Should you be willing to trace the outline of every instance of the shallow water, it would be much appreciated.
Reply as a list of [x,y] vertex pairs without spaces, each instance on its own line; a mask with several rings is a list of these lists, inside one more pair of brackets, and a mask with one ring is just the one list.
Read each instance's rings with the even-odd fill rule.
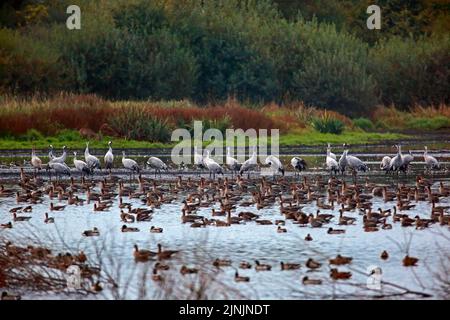
[[[400,285],[410,289],[437,295],[434,272],[440,272],[442,253],[450,253],[450,242],[441,235],[449,237],[449,227],[435,224],[424,230],[401,227],[399,223],[393,224],[393,229],[367,233],[362,229],[362,216],[355,211],[345,213],[358,219],[356,225],[346,226],[337,226],[337,219],[321,228],[300,227],[287,220],[286,225],[287,233],[276,233],[276,225],[260,226],[253,222],[221,228],[210,226],[203,228],[190,228],[189,224],[182,224],[180,220],[181,200],[185,199],[185,195],[179,195],[178,200],[155,210],[152,221],[129,224],[140,228],[139,233],[120,233],[120,228],[123,224],[119,217],[120,210],[115,199],[115,205],[107,212],[93,212],[93,203],[82,206],[69,206],[62,212],[49,212],[56,220],[55,224],[45,224],[43,220],[44,212],[48,212],[50,199],[45,195],[43,204],[34,205],[30,222],[16,222],[13,229],[0,230],[1,234],[17,242],[32,231],[42,235],[39,240],[56,250],[67,250],[61,239],[71,248],[84,249],[87,254],[94,255],[96,244],[104,243],[104,255],[113,257],[114,262],[105,261],[105,269],[112,268],[117,264],[122,264],[120,286],[131,284],[131,288],[122,296],[129,299],[139,297],[139,289],[133,285],[141,280],[140,275],[143,267],[151,267],[154,262],[135,265],[132,253],[135,242],[142,248],[156,251],[156,244],[161,243],[164,248],[180,250],[177,258],[169,262],[172,270],[161,272],[169,275],[180,289],[169,297],[191,298],[187,287],[198,280],[196,275],[181,276],[178,271],[182,264],[197,267],[215,275],[205,290],[208,298],[232,298],[238,296],[261,299],[325,298],[336,297],[367,297],[381,292],[367,290],[366,286],[368,267],[378,266],[382,268],[382,280]],[[328,260],[338,253],[355,258],[350,266],[339,266],[338,270],[353,270],[352,280],[331,281],[328,276],[329,270]],[[273,267],[271,272],[239,269],[240,274],[251,277],[250,283],[235,283],[233,279],[234,273],[240,261],[245,260],[253,264],[256,259]],[[262,215],[261,219],[284,219],[279,210],[279,204],[274,204],[270,207],[260,210],[255,207],[238,207],[235,212],[249,211]],[[12,220],[8,209],[17,206],[14,199],[0,199],[0,224]],[[431,205],[427,202],[418,202],[416,207],[406,212],[411,217],[418,215],[423,218],[429,218]],[[403,267],[401,261],[406,252],[406,245],[411,234],[412,240],[408,253],[420,259],[417,267]],[[148,293],[146,297],[161,298],[160,287],[149,279],[151,275],[147,275]],[[233,267],[224,267],[219,271],[212,267],[212,261],[216,258],[225,258],[233,260]],[[301,279],[304,275],[325,280],[322,286],[302,286]],[[310,256],[324,264],[318,271],[309,272],[304,264]],[[373,200],[373,210],[393,208],[395,202],[385,202],[376,196]],[[280,271],[280,261],[303,264],[299,271]],[[101,237],[83,238],[80,233],[95,226],[101,230]],[[391,184],[396,178],[372,175],[371,180]],[[330,235],[326,232],[328,227],[346,229],[345,235]],[[449,185],[450,175],[444,174],[434,180],[433,191],[440,180]],[[303,211],[307,213],[315,213],[317,209],[315,203],[305,204]],[[149,234],[149,229],[152,225],[164,228],[164,232],[160,234]],[[200,208],[197,214],[211,218],[211,208]],[[123,201],[132,203],[134,207],[143,207],[140,200],[127,198]],[[380,253],[386,249],[391,257],[386,261],[380,260]],[[439,205],[450,205],[449,197],[441,198]],[[31,293],[24,298],[44,298],[47,296]],[[308,232],[315,239],[309,243],[303,240]],[[112,298],[106,289],[98,298]],[[337,206],[334,210],[320,210],[338,216]],[[362,288],[348,285],[348,283],[362,285]],[[399,178],[411,183],[411,178]],[[420,298],[413,295],[408,298]],[[55,296],[61,298],[68,296]]]

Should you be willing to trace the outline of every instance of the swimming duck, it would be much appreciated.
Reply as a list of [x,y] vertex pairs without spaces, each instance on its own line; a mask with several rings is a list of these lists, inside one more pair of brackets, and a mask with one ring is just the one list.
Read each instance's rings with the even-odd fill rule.
[[213,262],[213,266],[218,267],[231,266],[232,262],[231,260],[227,259],[222,259],[216,258]]
[[322,264],[316,261],[311,258],[309,258],[306,263],[305,265],[310,269],[316,269],[320,268]]
[[252,267],[252,266],[249,262],[244,261],[240,262],[239,267],[239,268],[244,269],[251,269]]
[[48,224],[49,223],[54,223],[55,221],[53,217],[49,217],[47,212],[46,211],[45,216],[44,223]]
[[264,220],[260,219],[261,220],[255,220],[256,223],[260,225],[271,225],[273,224],[272,221],[268,220]]
[[330,270],[330,277],[335,280],[342,279],[347,279],[351,278],[352,274],[351,272],[341,272],[337,270],[339,269],[333,268],[331,269]]
[[307,241],[312,241],[313,240],[312,236],[308,233],[305,238],[304,240]]
[[194,268],[190,268],[184,265],[180,268],[180,273],[183,275],[190,274],[194,274],[198,273],[198,269]]
[[15,211],[13,214],[13,221],[16,222],[23,222],[28,221],[32,218],[29,216],[17,216],[17,214]]
[[308,220],[308,221],[310,224],[312,228],[318,228],[322,227],[322,222],[314,218],[312,214],[310,214]]
[[292,263],[288,263],[280,262],[281,270],[295,270],[299,269],[301,265],[300,264]]
[[163,264],[159,262],[156,262],[154,266],[155,269],[158,270],[168,270],[170,269],[169,265]]
[[61,211],[65,209],[66,205],[55,206],[52,201],[50,204],[50,210],[53,211]]
[[328,234],[341,234],[345,233],[345,230],[341,229],[334,229],[330,227],[327,231]]
[[100,233],[97,227],[95,227],[91,230],[86,230],[81,234],[84,236],[88,237],[95,236],[99,236],[100,234]]
[[387,260],[389,257],[389,255],[387,251],[385,250],[381,253],[380,258],[383,260]]
[[406,255],[403,259],[402,261],[404,266],[416,266],[418,261],[419,261],[419,259],[414,257],[410,257],[409,255]]
[[280,226],[277,227],[277,232],[280,233],[286,233],[287,231],[287,229],[285,228],[283,228]]
[[255,260],[255,270],[258,271],[269,271],[271,270],[271,266],[267,264],[262,264],[257,260]]
[[93,284],[95,285],[92,285],[91,290],[92,292],[97,293],[102,291],[103,289],[103,287],[101,286],[99,281],[97,281]]
[[19,295],[14,295],[7,293],[9,292],[3,291],[5,292],[2,292],[1,296],[1,300],[8,301],[12,301],[21,300],[21,296]]
[[342,256],[339,254],[334,258],[329,260],[329,263],[332,265],[343,265],[351,263],[351,262],[353,258],[349,257]]
[[126,225],[122,225],[121,230],[121,232],[138,232],[140,231],[139,228],[135,227],[129,227]]
[[318,279],[311,279],[307,276],[304,276],[302,279],[303,286],[304,285],[320,285],[322,284],[322,280]]
[[235,276],[234,278],[236,282],[249,282],[250,280],[251,279],[247,276],[240,276],[237,270],[235,272]]
[[152,233],[161,233],[163,232],[163,228],[159,227],[151,226],[150,231]]
[[152,272],[152,279],[153,281],[158,282],[163,281],[163,277],[159,274],[156,272],[158,271],[155,267]]

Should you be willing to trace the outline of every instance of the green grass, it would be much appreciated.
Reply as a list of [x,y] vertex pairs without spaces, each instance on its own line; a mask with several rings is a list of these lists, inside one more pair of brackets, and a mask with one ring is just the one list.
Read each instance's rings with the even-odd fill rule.
[[380,142],[408,138],[407,135],[395,133],[371,133],[356,131],[345,131],[340,134],[321,133],[316,131],[306,131],[301,133],[284,135],[280,137],[280,146],[305,145],[319,145],[328,143],[337,144],[343,143],[354,144],[361,144],[375,142]]
[[[311,145],[320,145],[328,143],[339,144],[339,143],[362,144],[372,142],[378,142],[408,138],[406,135],[394,133],[370,133],[359,131],[345,131],[339,135],[327,133],[322,133],[312,130],[307,130],[297,133],[291,133],[280,136],[280,146]],[[33,135],[30,141],[21,137],[16,139],[6,137],[0,139],[0,149],[31,149],[33,145],[39,149],[45,149],[51,144],[57,149],[65,145],[70,148],[84,148],[86,140],[77,134],[72,134],[66,131],[57,137],[40,137]],[[90,148],[107,148],[107,142],[112,139],[114,148],[172,148],[176,143],[162,143],[120,139],[108,137],[105,137],[101,140],[90,140]],[[206,146],[211,142],[204,142],[203,145]]]

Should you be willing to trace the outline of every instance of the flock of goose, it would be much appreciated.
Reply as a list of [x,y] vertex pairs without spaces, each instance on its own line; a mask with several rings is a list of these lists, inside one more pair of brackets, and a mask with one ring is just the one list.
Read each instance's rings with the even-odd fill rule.
[[[138,162],[123,155],[121,164],[131,172],[138,174],[137,185],[131,184],[127,186],[120,178],[111,176],[89,181],[84,177],[101,167],[100,160],[89,152],[89,144],[87,142],[83,161],[74,156],[73,164],[83,175],[78,182],[72,176],[69,181],[44,181],[36,175],[27,175],[22,168],[19,184],[10,189],[0,186],[0,198],[15,197],[18,206],[10,209],[11,221],[1,224],[0,229],[11,229],[35,217],[26,213],[32,213],[34,204],[48,202],[48,210],[42,220],[48,225],[59,219],[65,219],[63,215],[49,216],[49,212],[63,211],[72,206],[92,205],[92,212],[120,211],[120,232],[143,232],[133,224],[150,221],[168,203],[180,203],[180,222],[194,228],[219,227],[231,227],[238,224],[252,224],[260,226],[272,226],[275,233],[284,233],[297,226],[308,228],[324,228],[329,236],[343,234],[348,229],[360,225],[366,233],[392,229],[394,224],[422,230],[435,224],[444,227],[450,226],[450,207],[437,204],[450,196],[450,187],[441,182],[437,190],[432,188],[434,182],[418,175],[414,185],[388,185],[371,183],[367,176],[364,184],[350,184],[342,178],[332,174],[326,182],[320,174],[314,178],[305,177],[295,181],[282,176],[270,181],[263,176],[257,179],[245,178],[242,174],[256,169],[258,165],[256,149],[249,159],[242,163],[233,158],[228,148],[225,162],[228,169],[238,174],[234,177],[219,177],[215,179],[214,174],[223,173],[222,167],[206,153],[206,157],[194,150],[194,167],[210,170],[210,178],[201,177],[197,179],[178,177],[174,180],[145,179],[140,173]],[[180,250],[163,250],[159,243],[156,251],[141,249],[135,243],[133,253],[136,263],[154,261],[152,276],[153,281],[164,281],[163,271],[171,268],[165,261],[177,255]],[[367,165],[345,149],[338,161],[328,144],[326,156],[326,167],[333,173],[342,173],[348,168],[354,172],[368,170]],[[70,168],[66,165],[67,151],[65,146],[61,157],[56,157],[51,147],[49,154],[49,161],[45,166],[32,150],[31,162],[35,170],[46,168],[54,171],[57,175],[70,174]],[[254,268],[258,271],[271,271],[272,265],[255,262],[243,261],[236,265],[226,259],[217,259],[211,262],[216,267],[235,267],[235,282],[250,282],[250,277],[240,275],[238,269]],[[380,168],[389,172],[406,171],[413,158],[411,154],[402,155],[401,146],[397,146],[397,154],[391,158],[384,157]],[[329,276],[332,280],[349,279],[353,273],[337,268],[352,263],[352,257],[337,256],[329,260],[330,270]],[[284,166],[277,157],[270,155],[264,161],[271,169],[284,175]],[[275,220],[263,218],[264,211],[259,211],[278,205],[281,217]],[[111,171],[115,159],[110,141],[109,148],[104,157],[104,168]],[[429,203],[429,212],[422,212],[421,216],[407,214],[420,202]],[[146,163],[156,170],[168,170],[163,161],[151,156]],[[439,169],[439,162],[429,155],[425,146],[424,160],[429,169]],[[291,160],[292,167],[299,172],[306,168],[306,162],[297,156]],[[301,263],[280,261],[280,270],[295,270],[300,268]],[[312,270],[320,269],[323,263],[310,258],[305,263],[306,268]],[[407,255],[402,259],[404,267],[417,265],[419,258]],[[79,232],[85,237],[95,237],[102,234],[98,227]],[[306,276],[302,278],[303,285],[319,285],[323,280]],[[182,265],[179,271],[183,275],[199,272],[197,268]],[[151,226],[147,233],[163,233],[163,227]],[[373,208],[375,200],[386,203],[384,207]],[[388,251],[382,251],[379,259],[389,259]],[[7,250],[14,252],[18,247],[9,242]],[[124,203],[124,197],[140,200],[132,203]],[[314,207],[315,214],[305,212],[304,207]],[[315,241],[308,232],[304,237],[305,241]],[[63,204],[54,205],[54,198]],[[210,214],[204,214],[205,209],[210,210]],[[258,213],[245,208],[254,208]],[[75,258],[70,262],[77,263]]]
[[[328,144],[326,155],[326,169],[332,174],[344,173],[349,169],[355,176],[358,171],[365,171],[369,170],[368,166],[362,160],[355,156],[348,154],[349,151],[344,143],[344,150],[338,161],[335,154],[331,150],[330,144]],[[64,145],[62,155],[58,157],[53,154],[53,146],[50,146],[49,157],[49,161],[45,166],[42,161],[36,154],[34,148],[32,151],[31,163],[35,170],[40,170],[43,168],[55,172],[56,176],[67,175],[71,175],[71,169],[65,162],[67,158],[67,149]],[[380,164],[380,169],[387,173],[392,172],[406,172],[414,158],[410,150],[408,154],[402,154],[401,145],[394,145],[397,149],[397,153],[394,157],[387,156],[383,157]],[[239,173],[240,175],[254,171],[258,168],[258,156],[255,146],[251,156],[244,163],[239,163],[237,159],[232,157],[230,147],[227,147],[227,151],[225,162],[227,169],[233,173]],[[214,179],[216,174],[224,174],[224,168],[210,156],[210,151],[206,150],[204,156],[198,152],[197,147],[194,147],[193,168],[199,170],[207,170]],[[102,169],[100,159],[89,153],[89,142],[87,142],[84,154],[85,162],[77,158],[77,153],[74,152],[73,164],[75,169],[85,176],[93,173],[95,169]],[[274,174],[280,173],[281,175],[285,175],[285,168],[279,158],[273,155],[268,155],[263,163],[269,166],[271,170]],[[168,165],[158,158],[153,156],[147,160],[146,165],[155,171],[155,175],[169,169]],[[135,160],[126,157],[125,150],[122,153],[122,164],[125,169],[129,170],[130,174],[138,173],[142,170],[140,166]],[[424,163],[428,170],[440,170],[440,164],[436,158],[428,154],[428,150],[425,145],[423,156]],[[104,156],[104,168],[111,173],[114,163],[114,156],[112,148],[112,142],[108,141],[108,150]],[[290,163],[296,174],[306,169],[307,165],[306,161],[299,157],[292,157]],[[184,162],[179,168],[185,168]]]

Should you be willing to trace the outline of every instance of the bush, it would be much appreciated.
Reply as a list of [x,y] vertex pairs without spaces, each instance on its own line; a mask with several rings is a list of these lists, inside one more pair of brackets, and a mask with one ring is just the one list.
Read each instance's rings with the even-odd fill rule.
[[371,120],[370,120],[366,118],[358,118],[353,120],[353,124],[357,127],[365,131],[369,131],[374,129],[374,125]]
[[24,141],[35,141],[40,140],[44,137],[43,136],[38,130],[34,129],[29,129],[25,134],[19,137],[19,140]]
[[321,133],[325,133],[340,134],[343,132],[345,126],[343,122],[335,118],[329,116],[325,114],[321,117],[317,117],[312,120],[312,127],[317,131]]
[[387,105],[393,104],[404,109],[408,109],[415,104],[430,105],[442,103],[450,104],[450,58],[450,36],[445,36],[438,38],[422,38],[418,40],[394,38],[380,44],[371,50],[369,67],[377,82],[377,91],[383,103]]
[[83,140],[81,136],[78,131],[66,129],[62,130],[57,133],[57,139],[60,141],[78,141]]
[[414,118],[410,120],[406,124],[408,128],[426,130],[435,130],[447,128],[450,128],[450,118],[442,116],[436,116],[438,117],[428,118]]

